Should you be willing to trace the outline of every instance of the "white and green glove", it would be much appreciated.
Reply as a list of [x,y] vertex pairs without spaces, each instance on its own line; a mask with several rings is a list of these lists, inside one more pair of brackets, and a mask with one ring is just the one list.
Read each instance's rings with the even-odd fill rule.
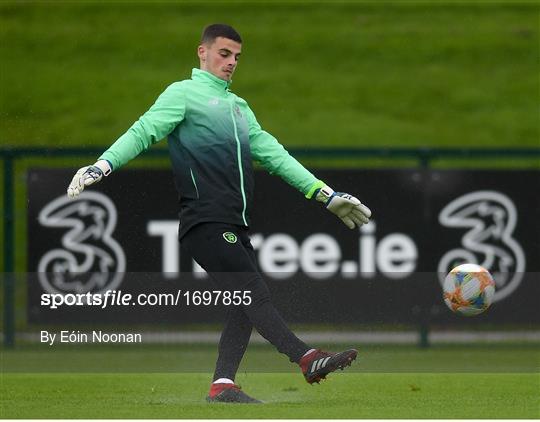
[[360,227],[364,224],[368,223],[372,213],[368,207],[363,204],[355,197],[346,193],[340,192],[336,192],[328,186],[325,186],[317,192],[315,197],[317,201],[324,203],[327,209],[339,217],[346,226],[353,230],[356,226]]
[[82,167],[77,171],[70,184],[67,190],[68,197],[73,199],[78,197],[80,193],[84,190],[84,188],[100,181],[104,176],[108,176],[112,171],[112,168],[109,162],[105,160],[99,160],[94,165]]

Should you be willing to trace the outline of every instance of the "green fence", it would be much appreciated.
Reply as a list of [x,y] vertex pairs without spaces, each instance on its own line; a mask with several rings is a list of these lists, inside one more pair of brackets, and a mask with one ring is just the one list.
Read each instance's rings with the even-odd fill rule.
[[[432,166],[434,162],[442,160],[456,160],[491,162],[502,162],[517,160],[521,162],[531,159],[535,168],[540,167],[540,147],[534,148],[505,149],[465,148],[456,149],[448,148],[287,148],[293,156],[303,159],[323,160],[331,163],[344,162],[356,159],[380,159],[394,161],[406,159],[414,161],[419,168],[427,168]],[[45,159],[67,157],[99,156],[104,148],[0,148],[0,159],[3,163],[3,239],[4,251],[3,255],[4,271],[4,347],[13,347],[15,343],[15,311],[14,307],[15,287],[14,277],[15,273],[16,244],[15,231],[15,166],[17,161],[28,158],[38,158]],[[144,157],[168,157],[168,150],[160,148],[155,148],[147,151]],[[420,346],[428,346],[428,327],[421,325],[420,330]]]

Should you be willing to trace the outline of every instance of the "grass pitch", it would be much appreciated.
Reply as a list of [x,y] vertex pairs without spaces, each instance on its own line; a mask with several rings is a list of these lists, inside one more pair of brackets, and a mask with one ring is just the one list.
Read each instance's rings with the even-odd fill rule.
[[7,418],[357,418],[540,418],[540,401],[539,348],[533,345],[479,346],[470,347],[462,346],[437,347],[427,350],[401,346],[370,347],[362,348],[358,360],[345,371],[332,374],[319,385],[310,386],[303,379],[298,369],[269,347],[250,347],[236,380],[247,393],[264,401],[264,405],[237,405],[207,404],[204,399],[208,391],[211,375],[210,370],[215,360],[215,346],[192,346],[125,348],[121,347],[59,348],[22,348],[3,353],[0,389],[0,418]]
[[1,418],[242,418],[507,418],[539,418],[539,374],[378,374],[340,373],[332,376],[320,385],[309,386],[298,373],[290,374],[276,373],[241,374],[237,380],[246,392],[264,401],[264,405],[240,405],[208,404],[203,400],[207,393],[210,374],[184,373],[167,374],[5,374],[2,383]]
[[195,51],[202,28],[210,22],[229,22],[244,36],[243,52],[232,89],[251,104],[261,124],[287,146],[513,146],[538,146],[538,111],[539,7],[537,2],[440,1],[372,2],[355,1],[339,2],[134,2],[72,1],[66,2],[2,1],[0,5],[0,80],[3,142],[7,145],[108,146],[144,112],[168,84],[189,75],[192,67],[198,66]]

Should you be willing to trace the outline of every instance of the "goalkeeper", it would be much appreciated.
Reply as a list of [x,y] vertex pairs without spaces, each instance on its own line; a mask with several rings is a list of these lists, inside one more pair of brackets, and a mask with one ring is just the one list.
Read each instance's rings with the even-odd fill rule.
[[167,136],[176,187],[179,194],[179,239],[182,246],[210,275],[221,289],[251,291],[252,303],[248,306],[230,307],[219,344],[215,371],[207,401],[259,403],[234,384],[234,378],[249,341],[253,327],[280,352],[299,365],[308,384],[318,382],[329,373],[349,365],[356,357],[357,351],[353,349],[338,353],[328,353],[307,345],[291,332],[272,304],[267,286],[257,268],[255,253],[248,237],[249,218],[254,187],[252,160],[256,160],[270,173],[278,175],[309,199],[314,198],[338,217],[350,228],[368,223],[372,212],[354,196],[335,191],[318,179],[293,158],[274,137],[261,128],[247,102],[230,91],[229,87],[241,53],[242,41],[239,34],[229,25],[215,24],[205,27],[197,52],[201,67],[192,71],[191,78],[171,84],[158,98],[153,106],[91,166],[83,167],[77,172],[67,190],[68,197],[76,198],[84,189],[121,167],[153,144]]

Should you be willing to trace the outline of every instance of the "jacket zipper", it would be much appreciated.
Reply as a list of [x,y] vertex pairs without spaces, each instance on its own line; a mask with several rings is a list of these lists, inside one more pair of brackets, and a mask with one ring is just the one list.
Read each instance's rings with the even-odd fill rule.
[[240,185],[243,203],[242,217],[243,221],[246,226],[248,225],[246,219],[245,215],[246,209],[246,197],[244,187],[244,180],[242,164],[241,155],[241,145],[238,136],[236,122],[234,117],[233,108],[233,102],[230,102],[230,110],[232,122],[233,122],[234,134],[237,146],[237,154],[238,164],[240,179]]

